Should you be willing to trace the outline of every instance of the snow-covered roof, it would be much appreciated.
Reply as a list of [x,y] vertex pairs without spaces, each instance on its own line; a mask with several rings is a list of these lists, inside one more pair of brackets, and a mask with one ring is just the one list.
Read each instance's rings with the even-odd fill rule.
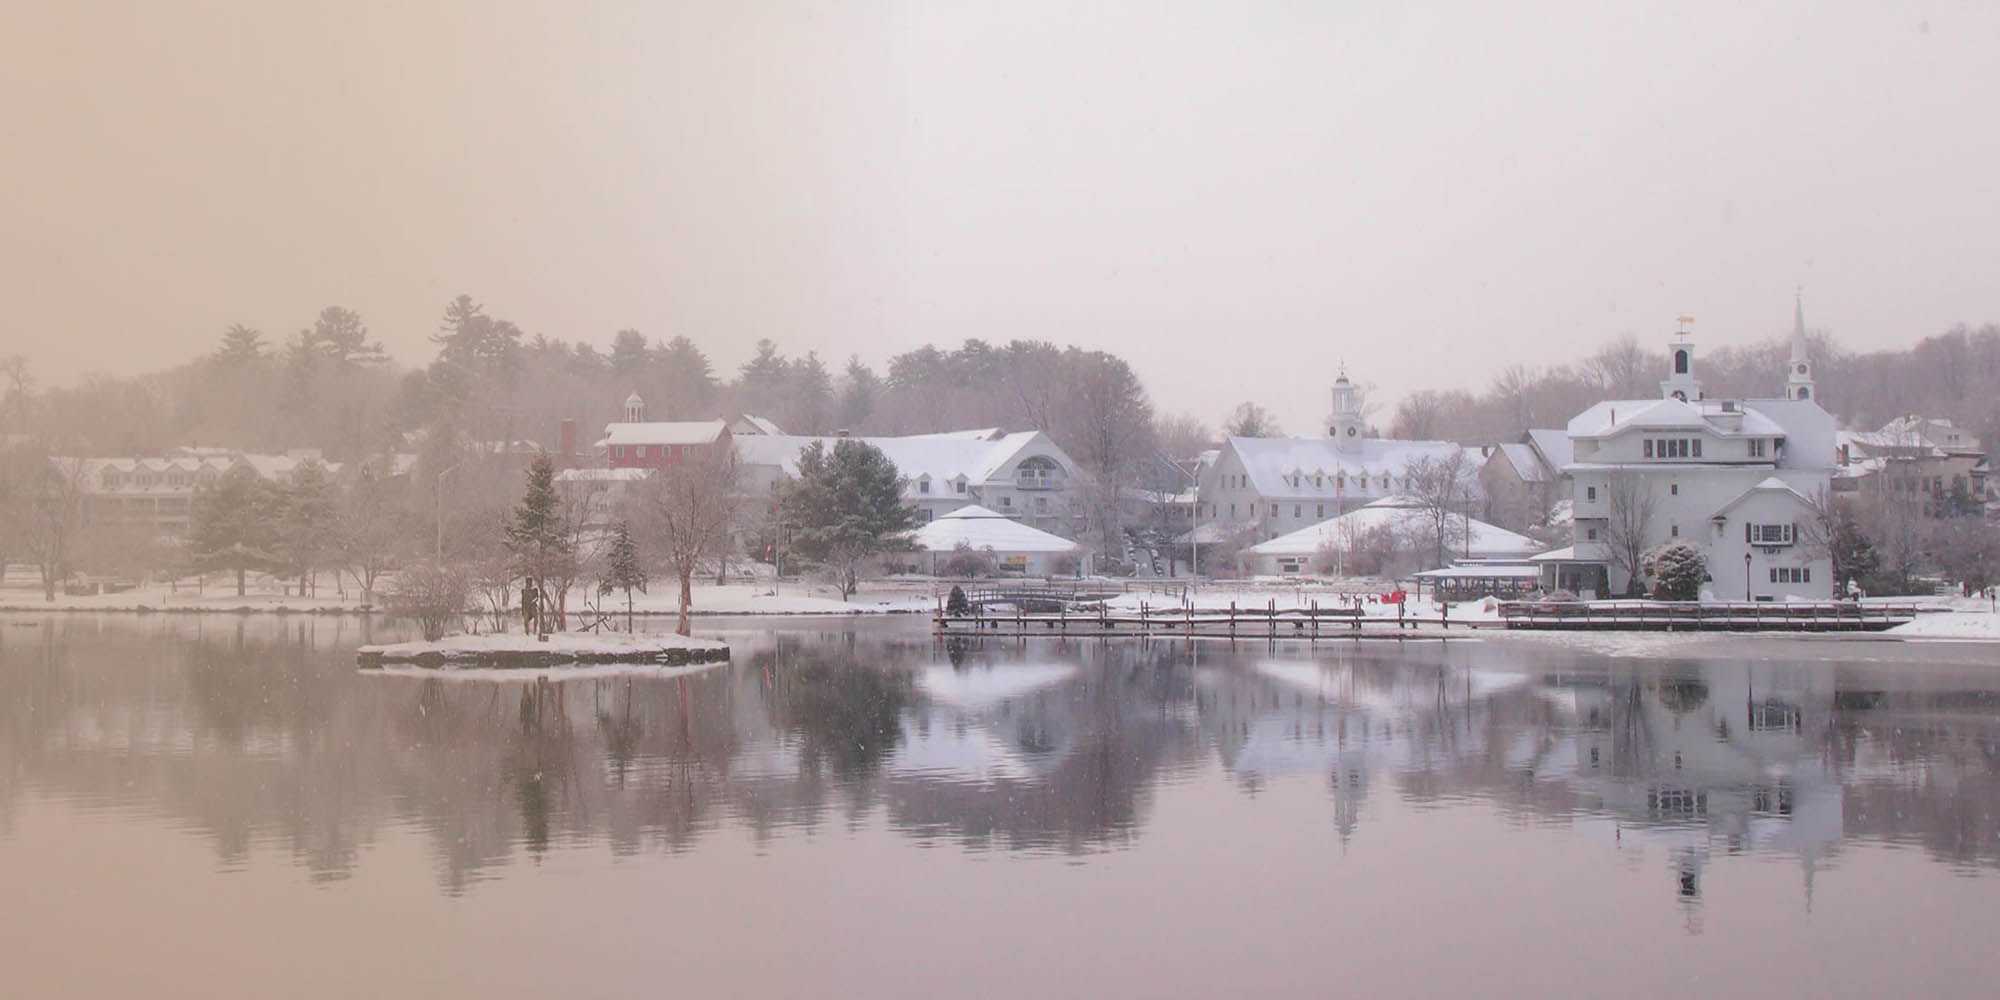
[[[905,495],[922,495],[915,484],[926,478],[934,484],[950,484],[961,479],[975,487],[996,479],[1016,457],[1040,439],[1041,452],[1061,466],[1066,475],[1076,474],[1074,463],[1038,431],[1004,433],[994,428],[979,430],[893,437],[869,437],[857,439],[882,451],[906,481]],[[842,438],[786,435],[750,435],[733,440],[738,454],[745,464],[779,467],[788,476],[797,476],[800,452],[817,440],[831,450]],[[950,487],[933,485],[930,495],[950,495]]]
[[1506,457],[1522,481],[1527,482],[1545,482],[1551,477],[1531,446],[1523,443],[1504,443],[1497,446],[1500,453]]
[[774,422],[766,418],[752,414],[745,413],[739,416],[740,421],[752,429],[751,433],[766,435],[781,435],[785,433]]
[[1332,438],[1256,438],[1231,436],[1225,440],[1225,450],[1235,450],[1255,491],[1262,496],[1277,498],[1337,497],[1342,491],[1337,476],[1388,475],[1400,478],[1408,466],[1422,459],[1445,460],[1463,449],[1453,442],[1363,438],[1354,454],[1341,453],[1338,443]]
[[[202,473],[222,474],[239,464],[245,465],[262,478],[275,481],[287,479],[306,461],[317,461],[329,477],[338,475],[343,464],[323,461],[310,454],[290,455],[233,452],[205,449],[199,454],[182,454],[170,457],[54,458],[61,463],[76,463],[88,492],[102,492],[110,488],[122,493],[167,492],[191,492]],[[105,476],[106,471],[116,471],[118,481],[115,487],[106,487]]]
[[1077,543],[1017,522],[989,509],[976,505],[969,505],[941,515],[915,532],[912,541],[919,550],[937,553],[950,553],[963,544],[980,551],[989,548],[997,553],[1058,553],[1079,551]]
[[1530,561],[1536,563],[1574,561],[1578,558],[1576,552],[1575,546],[1571,545],[1530,556]]
[[1752,497],[1761,493],[1780,493],[1787,496],[1801,506],[1810,507],[1811,501],[1779,477],[1771,475],[1722,506],[1711,515],[1711,519],[1721,519],[1731,510]]
[[1652,430],[1701,430],[1727,437],[1769,437],[1786,435],[1785,428],[1764,411],[1769,404],[1786,404],[1783,400],[1744,401],[1733,412],[1721,409],[1718,401],[1688,402],[1671,398],[1636,400],[1610,400],[1599,402],[1569,421],[1566,434],[1572,439],[1605,437],[1633,428]]
[[[1412,530],[1420,527],[1427,514],[1416,502],[1407,497],[1393,496],[1375,501],[1360,508],[1272,539],[1252,547],[1248,551],[1258,555],[1312,555],[1327,547],[1337,547],[1359,533],[1383,527],[1393,530]],[[1487,559],[1524,556],[1542,550],[1541,544],[1525,536],[1476,519],[1469,519],[1470,541],[1459,541],[1454,547],[1469,557]],[[1467,525],[1467,519],[1455,514],[1452,519],[1455,527]]]
[[618,422],[607,424],[604,438],[595,443],[597,447],[620,445],[695,445],[712,444],[720,438],[726,429],[725,421],[716,419],[704,421],[654,422]]
[[1457,565],[1419,572],[1415,576],[1425,578],[1522,578],[1539,576],[1540,570],[1534,566],[1517,564],[1476,564],[1472,565]]
[[1551,469],[1559,470],[1574,461],[1574,452],[1573,445],[1566,430],[1551,428],[1537,428],[1526,431],[1529,442]]

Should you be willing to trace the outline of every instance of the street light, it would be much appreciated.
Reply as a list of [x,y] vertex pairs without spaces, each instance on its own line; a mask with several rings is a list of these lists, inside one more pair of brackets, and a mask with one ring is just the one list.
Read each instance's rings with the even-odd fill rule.
[[436,486],[436,558],[438,562],[442,563],[443,518],[442,513],[442,490],[445,477],[460,468],[462,462],[451,466],[437,473]]
[[1751,574],[1752,554],[1747,551],[1744,556],[1745,572],[1745,597],[1746,603],[1752,602],[1751,589]]

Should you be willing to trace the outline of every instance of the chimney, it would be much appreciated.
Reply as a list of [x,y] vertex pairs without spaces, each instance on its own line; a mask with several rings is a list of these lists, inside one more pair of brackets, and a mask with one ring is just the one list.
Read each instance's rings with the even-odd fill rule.
[[574,465],[576,458],[577,434],[577,421],[573,418],[564,418],[560,424],[560,454],[564,465]]

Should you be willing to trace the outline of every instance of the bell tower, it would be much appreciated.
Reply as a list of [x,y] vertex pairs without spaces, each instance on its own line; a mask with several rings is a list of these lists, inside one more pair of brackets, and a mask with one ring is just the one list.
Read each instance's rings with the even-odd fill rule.
[[629,423],[644,422],[645,403],[635,390],[625,401],[623,407],[624,422]]
[[1790,343],[1790,349],[1785,386],[1785,399],[1798,401],[1815,399],[1816,388],[1813,378],[1802,308],[1802,291],[1795,293],[1795,321]]
[[1333,411],[1328,433],[1335,441],[1337,454],[1358,454],[1362,448],[1363,429],[1361,391],[1342,371],[1335,381],[1332,391]]
[[1678,318],[1679,327],[1674,338],[1668,343],[1669,377],[1660,383],[1663,397],[1677,399],[1687,402],[1695,402],[1702,398],[1701,383],[1693,374],[1694,368],[1695,344],[1689,337],[1688,327],[1694,320],[1689,316],[1682,316]]

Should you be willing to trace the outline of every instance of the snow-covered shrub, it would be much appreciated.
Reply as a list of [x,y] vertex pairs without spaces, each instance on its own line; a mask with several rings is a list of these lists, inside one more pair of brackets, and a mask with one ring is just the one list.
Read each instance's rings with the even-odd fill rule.
[[1659,600],[1680,601],[1695,601],[1707,576],[1705,555],[1700,548],[1685,540],[1674,540],[1663,543],[1647,552],[1643,560],[1643,573],[1655,580],[1654,597]]

